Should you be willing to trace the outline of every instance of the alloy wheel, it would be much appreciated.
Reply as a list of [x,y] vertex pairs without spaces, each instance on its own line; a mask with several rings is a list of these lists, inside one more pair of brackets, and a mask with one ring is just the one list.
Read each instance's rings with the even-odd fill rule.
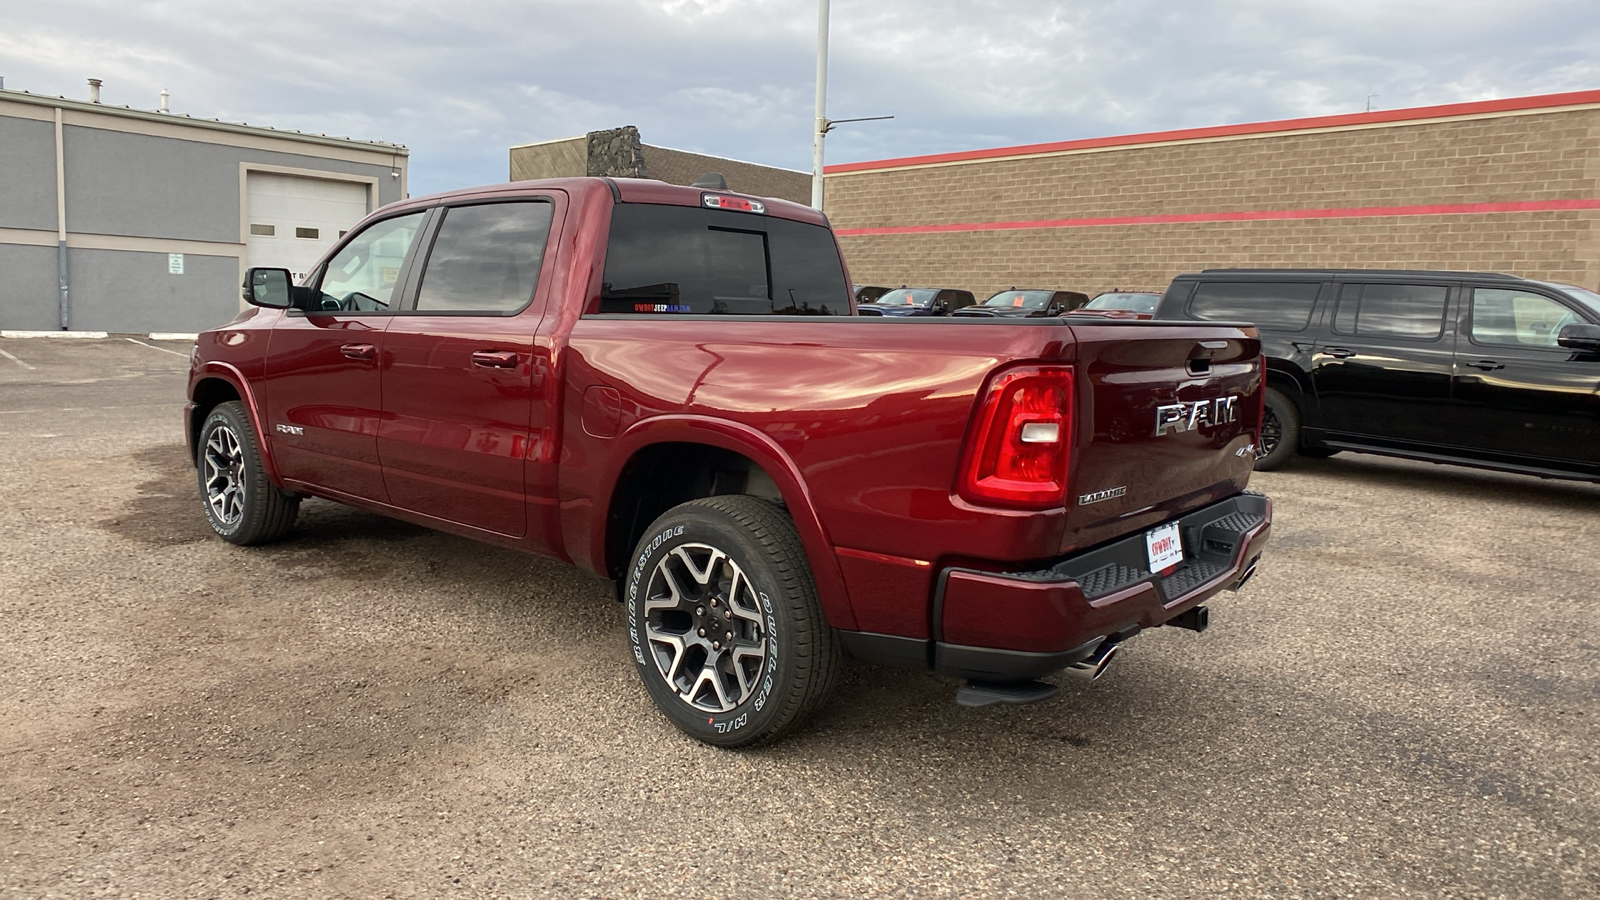
[[1283,435],[1283,425],[1277,413],[1268,405],[1265,409],[1261,427],[1260,438],[1256,445],[1255,459],[1259,460],[1269,455],[1278,447]]
[[206,501],[214,517],[225,527],[231,528],[242,520],[244,499],[242,479],[243,455],[238,435],[227,424],[220,424],[211,430],[202,454],[202,472]]
[[697,710],[712,713],[726,713],[746,701],[760,684],[769,660],[770,639],[763,620],[759,599],[742,568],[721,549],[702,543],[687,543],[673,549],[662,557],[649,578],[644,605],[646,639],[657,671],[682,702]]

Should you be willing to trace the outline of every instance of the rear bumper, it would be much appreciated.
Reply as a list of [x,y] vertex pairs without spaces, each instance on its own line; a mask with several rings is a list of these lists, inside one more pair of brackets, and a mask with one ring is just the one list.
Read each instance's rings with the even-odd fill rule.
[[1143,629],[1163,625],[1223,590],[1238,589],[1252,575],[1271,530],[1271,502],[1264,495],[1244,493],[1177,518],[1184,548],[1184,560],[1165,574],[1150,573],[1144,533],[1136,534],[1066,558],[1044,570],[1024,573],[998,573],[956,568],[941,573],[934,601],[935,640],[931,649],[931,667],[948,675],[989,681],[1024,680],[1050,674],[1087,658],[1105,642],[1125,640]]

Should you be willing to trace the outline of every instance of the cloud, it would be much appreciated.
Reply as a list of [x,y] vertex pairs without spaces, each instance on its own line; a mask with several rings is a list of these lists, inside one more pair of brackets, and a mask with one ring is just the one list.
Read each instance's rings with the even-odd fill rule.
[[[430,191],[505,179],[507,147],[627,124],[638,125],[647,142],[809,170],[817,6],[809,0],[396,0],[376,6],[289,0],[271,3],[170,0],[140,4],[102,0],[13,0],[0,41],[0,70],[10,88],[83,97],[85,76],[105,78],[105,102],[153,108],[162,87],[172,90],[174,110],[200,116],[403,143],[412,148],[412,189]],[[833,0],[828,111],[834,118],[893,114],[894,121],[843,125],[827,138],[831,162],[1361,110],[1369,100],[1387,108],[1600,87],[1600,11],[1591,0],[1409,0],[1194,0],[1180,5],[1163,0]]]

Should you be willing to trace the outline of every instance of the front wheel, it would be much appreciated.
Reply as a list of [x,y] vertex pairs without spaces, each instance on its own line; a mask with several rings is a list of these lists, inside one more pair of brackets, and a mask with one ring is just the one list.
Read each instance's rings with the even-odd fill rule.
[[692,501],[670,509],[651,525],[632,556],[625,589],[629,637],[634,660],[651,699],[675,726],[702,742],[729,748],[752,746],[776,739],[821,704],[834,681],[839,655],[836,640],[824,618],[804,552],[790,520],[778,508],[755,498],[727,495]]
[[201,427],[197,457],[198,485],[207,521],[223,540],[239,545],[261,544],[280,538],[292,527],[298,511],[299,499],[278,490],[266,473],[258,440],[244,406],[238,400],[220,404],[210,412]]
[[1295,454],[1299,445],[1301,421],[1298,409],[1293,400],[1280,390],[1269,387],[1265,389],[1265,411],[1261,427],[1261,434],[1257,445],[1254,467],[1257,471],[1268,471],[1278,467]]

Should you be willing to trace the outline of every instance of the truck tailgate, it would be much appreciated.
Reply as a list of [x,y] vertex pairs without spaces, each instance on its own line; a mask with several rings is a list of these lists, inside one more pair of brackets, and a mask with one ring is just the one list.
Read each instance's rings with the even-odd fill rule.
[[1074,323],[1077,409],[1062,553],[1083,548],[1154,525],[1243,490],[1251,474],[1263,386],[1259,340],[1253,327],[1115,321],[1085,324]]

